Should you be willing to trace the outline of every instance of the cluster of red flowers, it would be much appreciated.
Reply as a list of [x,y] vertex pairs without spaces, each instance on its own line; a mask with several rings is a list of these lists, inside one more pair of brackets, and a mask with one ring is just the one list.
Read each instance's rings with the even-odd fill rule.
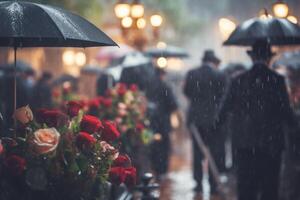
[[122,183],[124,183],[128,186],[126,187],[131,187],[135,185],[136,183],[136,170],[135,168],[131,166],[131,162],[128,156],[119,156],[114,162],[112,166],[113,166],[110,170],[109,175],[110,181],[118,185]]

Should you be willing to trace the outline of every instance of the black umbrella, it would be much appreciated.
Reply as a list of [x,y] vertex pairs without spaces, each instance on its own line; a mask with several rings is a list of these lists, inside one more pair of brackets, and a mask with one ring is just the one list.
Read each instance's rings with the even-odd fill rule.
[[[15,70],[16,68],[16,52],[18,47],[83,47],[106,46],[116,46],[116,43],[95,26],[83,18],[70,12],[59,8],[35,3],[19,1],[2,1],[0,4],[0,46],[7,47],[14,47],[14,52]],[[14,108],[16,108],[16,75],[15,78],[14,90],[15,94],[14,103]]]
[[146,51],[145,54],[151,57],[156,57],[154,58],[163,57],[167,57],[165,58],[171,57],[184,58],[189,57],[189,55],[185,50],[178,47],[170,46],[165,46],[167,47],[157,48],[152,48]]
[[267,41],[271,45],[285,45],[300,44],[300,27],[297,25],[290,22],[289,20],[280,18],[269,18],[265,19],[257,18],[252,19],[248,20],[238,26],[235,30],[230,36],[227,41],[224,42],[224,45],[250,46],[252,46],[256,43],[262,41],[260,42]]

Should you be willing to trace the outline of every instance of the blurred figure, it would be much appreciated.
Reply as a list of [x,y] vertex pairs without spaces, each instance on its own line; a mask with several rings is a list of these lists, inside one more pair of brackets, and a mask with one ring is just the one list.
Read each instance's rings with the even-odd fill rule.
[[100,75],[97,80],[97,95],[102,96],[104,96],[106,91],[107,91],[107,89],[114,87],[115,83],[115,81],[112,75],[105,73],[104,73]]
[[271,48],[265,41],[254,45],[248,53],[254,64],[250,70],[243,73],[234,78],[229,89],[220,111],[217,127],[219,129],[231,115],[234,122],[231,124],[233,132],[233,145],[235,148],[235,154],[237,170],[238,200],[254,200],[258,199],[269,200],[278,200],[279,175],[281,162],[281,156],[284,145],[284,138],[283,131],[284,125],[297,126],[290,104],[284,78],[268,68],[269,62],[273,55]]
[[[216,136],[214,131],[211,128],[214,122],[217,111],[221,101],[222,96],[224,95],[226,84],[226,75],[217,70],[220,63],[220,59],[216,57],[213,51],[208,50],[204,53],[201,66],[193,70],[189,71],[186,77],[186,82],[184,88],[184,93],[190,101],[190,105],[188,113],[188,123],[196,126],[204,141],[210,150],[220,170],[224,168],[224,139],[219,136],[221,135]],[[202,177],[203,179],[202,165],[203,155],[194,138],[192,137],[193,144],[194,164],[194,179],[196,180],[197,184],[195,191],[201,193],[202,191]],[[212,180],[212,175],[210,176],[211,192],[212,194],[217,193],[216,183]]]
[[169,135],[172,129],[170,122],[170,117],[173,112],[177,110],[177,103],[170,87],[166,84],[164,80],[166,72],[163,70],[158,68],[156,69],[157,77],[152,81],[152,85],[146,90],[146,94],[150,108],[149,109],[149,116],[151,127],[155,134],[155,140],[152,144],[150,151],[150,155],[153,169],[156,174],[158,178],[162,178],[162,175],[166,174],[168,170],[169,157],[171,144]]
[[31,105],[33,108],[35,110],[39,108],[50,108],[53,106],[52,101],[52,96],[50,82],[51,84],[52,74],[48,72],[44,72],[39,80],[37,81],[33,91],[33,105]]
[[4,134],[8,134],[10,128],[14,128],[13,127],[14,122],[12,117],[14,112],[14,78],[16,74],[16,85],[17,83],[16,90],[17,104],[17,108],[24,106],[29,104],[29,99],[24,79],[23,79],[21,71],[17,68],[17,72],[15,75],[14,67],[9,65],[5,66],[3,66],[3,75],[0,82],[0,87],[2,99],[1,100],[2,107],[3,123]]

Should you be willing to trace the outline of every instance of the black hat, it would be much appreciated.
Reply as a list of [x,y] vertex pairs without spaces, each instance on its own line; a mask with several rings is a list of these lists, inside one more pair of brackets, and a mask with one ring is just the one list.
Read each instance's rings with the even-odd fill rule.
[[221,60],[216,56],[213,50],[206,50],[204,53],[204,55],[202,59],[203,62],[207,62],[220,63]]

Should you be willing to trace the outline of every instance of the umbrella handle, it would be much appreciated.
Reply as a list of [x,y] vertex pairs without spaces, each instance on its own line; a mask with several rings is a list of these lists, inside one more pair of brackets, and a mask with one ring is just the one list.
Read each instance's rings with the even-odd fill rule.
[[[17,107],[17,68],[16,64],[17,60],[17,47],[14,47],[14,105],[13,109],[14,107],[14,113]],[[14,135],[12,136],[16,137],[17,121],[15,117],[13,118],[14,122],[14,133],[13,133]]]

